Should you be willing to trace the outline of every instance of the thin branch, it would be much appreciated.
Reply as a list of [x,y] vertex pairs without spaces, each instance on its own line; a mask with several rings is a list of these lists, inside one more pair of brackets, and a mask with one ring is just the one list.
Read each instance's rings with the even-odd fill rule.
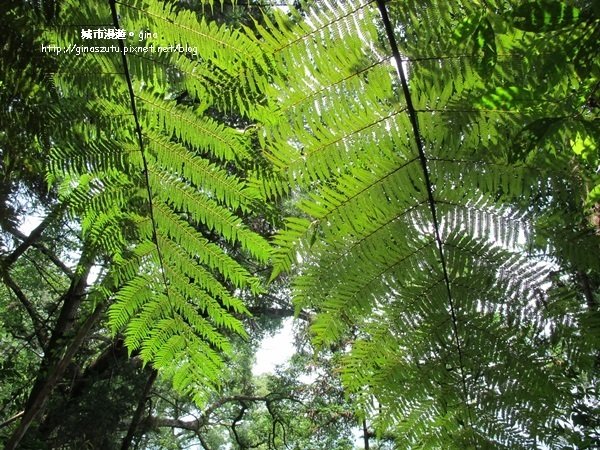
[[22,411],[14,415],[0,424],[0,429],[1,429],[9,425],[24,415],[24,411]]
[[364,448],[365,450],[369,450],[370,448],[369,443],[370,433],[369,433],[366,419],[363,419],[362,423],[363,431]]
[[[260,396],[240,395],[225,397],[217,401],[207,408],[202,414],[200,420],[203,424],[207,422],[210,415],[215,411],[226,403],[250,401],[255,402],[259,401],[266,402],[272,400],[272,394],[269,394],[265,396]],[[281,397],[277,400],[285,398]]]
[[153,368],[139,399],[137,407],[132,419],[127,433],[122,442],[121,450],[129,450],[133,441],[133,439],[140,423],[143,412],[151,389],[157,377],[157,371]]
[[211,450],[211,448],[208,443],[204,437],[201,433],[197,432],[196,435],[204,449],[205,450]]
[[[36,240],[29,245],[39,250],[43,254],[63,272],[70,278],[72,279],[74,275],[71,269],[62,262],[55,254],[42,244]],[[28,237],[19,230],[13,227],[10,227],[5,230],[19,239],[23,241],[22,245],[32,236]]]
[[37,313],[33,305],[12,278],[7,270],[2,275],[4,283],[6,284],[15,295],[27,312],[33,324],[34,332],[37,339],[41,347],[44,348],[47,342],[47,336],[45,332],[43,322]]
[[263,402],[267,403],[287,399],[296,400],[296,399],[277,394],[269,394],[265,396],[238,395],[223,397],[209,406],[201,415],[198,419],[183,421],[185,420],[177,419],[151,416],[146,419],[147,424],[150,428],[159,427],[176,428],[188,430],[196,432],[203,426],[207,425],[210,416],[219,408],[228,403],[238,402],[242,403],[247,402]]
[[247,405],[243,402],[241,402],[241,406],[240,410],[232,422],[231,427],[233,433],[236,441],[240,449],[244,449],[245,446],[241,441],[237,432],[236,426],[242,419],[247,409]]
[[47,272],[46,268],[41,265],[36,259],[29,256],[30,255],[25,255],[24,257],[37,271],[41,278],[48,286],[52,290],[55,295],[60,295],[60,290],[55,286],[61,281],[56,279],[56,274],[51,274]]
[[[65,203],[59,203],[44,219],[23,241],[12,253],[2,259],[2,265],[6,269],[16,262],[19,257],[39,240],[46,229],[62,211],[65,207]],[[6,229],[5,231],[13,234],[10,227],[10,229]]]
[[35,389],[29,399],[20,424],[5,445],[5,450],[15,450],[32,423],[39,414],[56,384],[65,371],[92,328],[100,318],[104,310],[104,304],[99,304],[88,318],[84,322],[77,332],[63,356],[54,367],[50,368],[46,376],[41,382],[38,389]]

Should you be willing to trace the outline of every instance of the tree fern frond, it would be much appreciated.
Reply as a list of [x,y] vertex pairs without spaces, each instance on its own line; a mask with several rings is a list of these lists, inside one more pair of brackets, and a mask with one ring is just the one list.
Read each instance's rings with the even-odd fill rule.
[[[201,19],[193,12],[182,9],[176,11],[167,4],[156,2],[126,2],[119,4],[134,29],[161,29],[161,41],[148,41],[154,50],[148,55],[133,55],[134,64],[141,68],[147,82],[154,83],[155,61],[167,67],[175,67],[184,78],[179,80],[199,101],[214,105],[225,111],[238,111],[245,115],[250,115],[258,96],[269,86],[265,81],[268,70],[262,49],[256,43],[248,29],[244,32]],[[171,53],[170,47],[183,50]],[[170,53],[167,57],[163,56],[165,52]]]
[[169,141],[160,135],[150,132],[147,134],[149,141],[149,149],[155,155],[157,164],[165,170],[175,170],[196,186],[210,192],[220,201],[234,210],[240,208],[247,213],[257,199],[245,187],[242,181],[205,159],[196,156],[183,146]]
[[133,20],[137,23],[145,24],[148,29],[160,28],[166,41],[198,48],[198,55],[205,60],[210,60],[224,69],[237,68],[241,61],[252,59],[261,60],[262,53],[247,36],[234,29],[218,25],[214,22],[208,22],[204,20],[199,20],[194,12],[184,10],[174,11],[173,5],[157,2],[150,2],[128,3],[124,2],[119,5],[129,10],[127,16],[128,20]]
[[[313,341],[320,346],[337,344],[350,349],[341,366],[345,386],[365,400],[362,404],[380,432],[399,432],[398,448],[522,448],[537,439],[551,446],[560,438],[557,433],[539,428],[539,402],[554,402],[544,427],[550,427],[572,401],[549,362],[551,346],[546,339],[548,321],[533,306],[547,285],[548,267],[523,254],[532,222],[525,208],[507,202],[534,197],[538,178],[525,163],[518,166],[507,160],[507,147],[522,125],[543,113],[562,115],[565,83],[555,88],[540,87],[540,92],[550,93],[551,101],[531,103],[533,92],[511,86],[541,74],[524,57],[529,38],[465,2],[430,1],[392,10],[398,26],[385,23],[385,2],[378,2],[383,22],[376,23],[374,6],[351,2],[341,8],[312,9],[298,27],[281,17],[258,31],[281,70],[273,81],[280,87],[276,103],[269,103],[261,113],[260,143],[278,175],[294,185],[289,194],[300,213],[276,237],[275,274],[301,260],[293,289],[296,306],[317,312],[312,325]],[[301,60],[312,62],[304,72],[289,70]],[[389,50],[378,44],[384,27],[389,40]],[[283,192],[276,176],[270,191]],[[457,17],[464,19],[464,29],[455,29]],[[492,2],[499,11],[510,7],[502,2]],[[513,386],[522,378],[528,392]],[[537,377],[544,377],[547,383],[533,387]],[[553,78],[563,69],[554,66],[550,72]],[[386,65],[392,52],[395,67]]]
[[248,142],[244,142],[243,135],[236,131],[226,127],[207,117],[200,117],[190,110],[159,99],[141,91],[137,95],[143,102],[144,119],[148,128],[161,130],[167,137],[173,137],[202,152],[207,152],[222,161],[241,161],[249,158]]
[[[72,215],[80,220],[84,235],[108,258],[115,284],[113,302],[107,314],[112,332],[123,331],[130,352],[139,352],[141,358],[171,378],[176,386],[199,399],[219,383],[219,371],[230,348],[230,334],[246,335],[240,317],[249,314],[244,302],[232,293],[261,292],[260,281],[239,261],[250,259],[264,265],[270,257],[270,244],[249,225],[264,205],[259,193],[248,186],[244,170],[253,166],[254,151],[251,133],[244,133],[225,121],[222,112],[243,110],[248,118],[267,83],[267,61],[252,35],[199,19],[191,11],[175,11],[163,2],[107,2],[102,6],[80,6],[66,0],[62,26],[47,33],[45,37],[64,47],[82,49],[82,39],[73,21],[96,29],[161,30],[161,45],[183,45],[195,49],[169,56],[158,50],[158,41],[137,43],[157,46],[142,55],[125,52],[68,53],[61,59],[55,81],[61,102],[74,98],[79,120],[66,123],[52,152],[50,168],[62,187],[60,193],[71,201]],[[176,99],[177,90],[187,87],[194,92],[188,107]],[[232,89],[222,89],[214,85],[217,80]],[[120,48],[132,42],[114,40]],[[96,84],[91,84],[92,75],[101,78]],[[201,99],[203,91],[211,94]]]
[[[188,185],[176,179],[172,175],[159,172],[150,167],[150,183],[156,187],[157,194],[161,200],[178,210],[189,214],[191,220],[197,224],[206,226],[210,231],[215,230],[229,242],[238,243],[255,257],[263,262],[269,257],[270,249],[266,240],[247,228],[239,217],[234,216],[229,210],[220,206],[210,198],[197,193]],[[175,192],[177,195],[169,195],[169,192]]]

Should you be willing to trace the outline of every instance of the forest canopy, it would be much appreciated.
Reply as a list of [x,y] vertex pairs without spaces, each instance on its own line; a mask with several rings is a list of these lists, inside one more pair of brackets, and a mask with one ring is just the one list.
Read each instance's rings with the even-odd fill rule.
[[[592,0],[542,0],[298,1],[293,3],[136,0],[5,0],[1,13],[0,102],[0,345],[0,439],[6,449],[131,448],[204,449],[583,449],[600,447],[600,154],[600,4]],[[255,375],[251,367],[260,341],[294,316],[296,355],[273,374]]]

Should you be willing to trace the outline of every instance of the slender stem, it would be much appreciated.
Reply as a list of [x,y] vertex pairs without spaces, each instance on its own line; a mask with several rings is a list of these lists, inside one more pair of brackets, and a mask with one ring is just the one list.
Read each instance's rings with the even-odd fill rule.
[[369,450],[370,446],[369,445],[369,433],[366,418],[362,420],[363,431],[364,449],[367,450]]
[[[146,156],[142,130],[136,104],[132,80],[125,51],[123,39],[119,39],[118,42],[126,81],[130,99],[130,105],[135,124],[135,131],[142,160],[143,170],[148,198],[149,213],[152,226],[152,239],[155,244],[162,278],[164,284],[165,292],[171,310],[173,310],[169,294],[168,280],[166,275],[163,255],[158,243],[157,228],[157,223],[154,215],[153,196],[149,176],[149,168]],[[119,17],[116,8],[116,0],[109,0],[110,7],[114,26],[118,29],[120,28]]]

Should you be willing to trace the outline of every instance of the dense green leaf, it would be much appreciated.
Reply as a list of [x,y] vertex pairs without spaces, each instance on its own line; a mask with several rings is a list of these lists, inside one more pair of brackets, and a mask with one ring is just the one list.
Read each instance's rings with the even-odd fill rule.
[[540,32],[558,30],[578,23],[580,19],[580,9],[560,1],[545,0],[543,1],[534,1],[523,4],[516,8],[512,13],[513,22],[516,27],[525,31]]

